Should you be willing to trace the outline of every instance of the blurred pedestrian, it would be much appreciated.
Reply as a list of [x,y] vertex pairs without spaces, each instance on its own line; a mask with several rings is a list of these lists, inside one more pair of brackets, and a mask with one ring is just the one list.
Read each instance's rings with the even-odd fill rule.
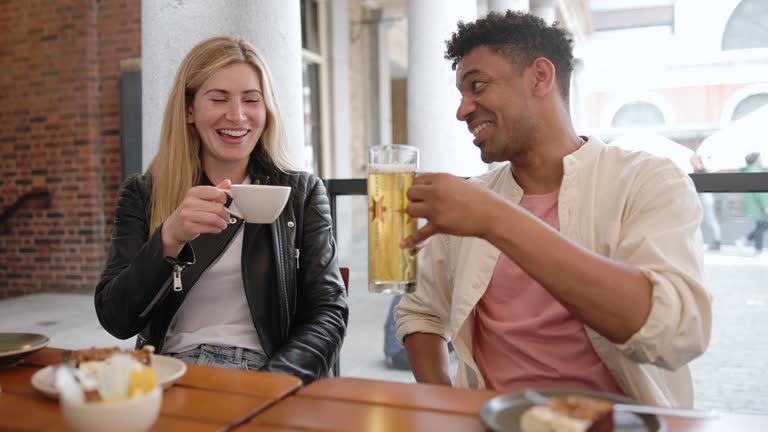
[[[763,249],[763,239],[765,231],[768,230],[768,193],[759,192],[753,193],[746,193],[744,197],[744,211],[746,215],[756,223],[753,229],[747,236],[747,239],[754,244],[756,255],[760,255]],[[766,171],[762,166],[761,155],[757,152],[752,152],[745,156],[746,166],[740,170],[747,173],[760,172]]]
[[[712,236],[711,241],[708,246],[709,250],[719,251],[721,247],[721,230],[715,209],[715,201],[714,194],[710,192],[703,192],[698,194],[703,210],[703,217],[702,226],[707,226]],[[704,173],[708,172],[704,166],[699,155],[694,153],[690,161],[695,173]]]

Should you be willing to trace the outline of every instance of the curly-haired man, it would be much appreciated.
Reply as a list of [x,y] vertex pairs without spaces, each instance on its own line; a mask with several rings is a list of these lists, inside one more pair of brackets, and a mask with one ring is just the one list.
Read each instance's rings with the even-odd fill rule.
[[573,62],[572,39],[565,31],[530,14],[511,12],[495,13],[471,23],[461,23],[447,44],[446,58],[452,61],[461,98],[456,117],[467,124],[484,162],[510,162],[469,181],[445,174],[420,174],[409,191],[408,213],[429,222],[401,245],[408,248],[431,237],[420,254],[420,271],[416,293],[405,296],[397,309],[398,336],[405,344],[415,377],[421,382],[451,384],[445,340],[452,340],[459,362],[455,385],[504,391],[552,387],[596,390],[626,395],[649,404],[692,407],[693,391],[687,363],[705,350],[710,339],[711,299],[702,282],[701,210],[691,181],[672,161],[604,145],[598,138],[578,136],[571,122],[568,107],[569,80]]

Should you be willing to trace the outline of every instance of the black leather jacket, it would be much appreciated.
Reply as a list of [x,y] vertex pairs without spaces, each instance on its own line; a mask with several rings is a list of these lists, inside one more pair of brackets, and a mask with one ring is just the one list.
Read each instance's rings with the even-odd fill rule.
[[[323,183],[318,177],[307,173],[286,173],[266,168],[254,159],[248,168],[252,183],[291,186],[290,198],[279,218],[270,225],[245,224],[243,244],[242,274],[251,315],[261,343],[269,359],[263,370],[294,375],[308,382],[328,375],[341,347],[348,319],[345,290],[338,266],[336,246],[333,238],[329,203]],[[101,325],[115,337],[126,339],[138,334],[137,345],[152,344],[161,353],[169,325],[185,297],[203,272],[224,250],[243,222],[239,219],[220,234],[204,234],[186,245],[176,261],[163,258],[160,229],[149,235],[149,212],[151,178],[137,175],[127,180],[119,196],[113,236],[107,263],[96,289],[95,308]],[[175,291],[172,275],[176,264],[181,271],[181,290]],[[201,184],[211,184],[205,177]],[[253,271],[254,267],[268,271]]]

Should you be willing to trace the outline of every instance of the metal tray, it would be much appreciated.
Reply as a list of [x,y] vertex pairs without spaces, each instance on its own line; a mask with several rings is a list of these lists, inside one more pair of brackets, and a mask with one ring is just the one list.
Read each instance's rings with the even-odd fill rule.
[[[480,410],[480,416],[485,426],[493,431],[516,432],[522,432],[519,426],[521,414],[534,405],[524,397],[523,392],[516,392],[502,395],[492,398],[483,405]],[[569,395],[581,396],[604,400],[611,402],[631,404],[635,402],[630,399],[607,393],[591,391],[569,390],[537,390],[543,395],[549,397],[561,397]],[[664,420],[654,415],[640,415],[628,414],[639,419],[636,426],[616,427],[615,432],[662,432],[666,430]]]
[[45,347],[49,343],[49,338],[43,335],[31,333],[0,333],[0,367],[10,366],[16,364],[25,356]]

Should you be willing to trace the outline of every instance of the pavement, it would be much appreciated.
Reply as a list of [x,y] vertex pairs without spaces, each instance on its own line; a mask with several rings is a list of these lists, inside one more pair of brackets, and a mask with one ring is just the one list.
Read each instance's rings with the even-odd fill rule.
[[[713,294],[713,323],[711,343],[706,353],[691,363],[694,379],[697,408],[768,415],[768,376],[765,372],[768,358],[768,255],[754,257],[751,250],[725,245],[720,252],[707,252],[705,258],[705,282]],[[366,212],[356,208],[366,205],[364,201],[346,203],[339,207],[339,227],[349,227],[350,238],[339,237],[340,264],[351,268],[349,296],[350,314],[348,333],[341,352],[341,376],[361,377],[404,382],[415,382],[410,372],[387,369],[383,353],[383,326],[392,297],[367,293],[367,282],[365,234]],[[101,328],[95,315],[92,295],[43,293],[0,301],[0,332],[30,332],[46,334],[51,340],[50,346],[71,349],[95,346],[133,347],[133,339],[118,341]]]

